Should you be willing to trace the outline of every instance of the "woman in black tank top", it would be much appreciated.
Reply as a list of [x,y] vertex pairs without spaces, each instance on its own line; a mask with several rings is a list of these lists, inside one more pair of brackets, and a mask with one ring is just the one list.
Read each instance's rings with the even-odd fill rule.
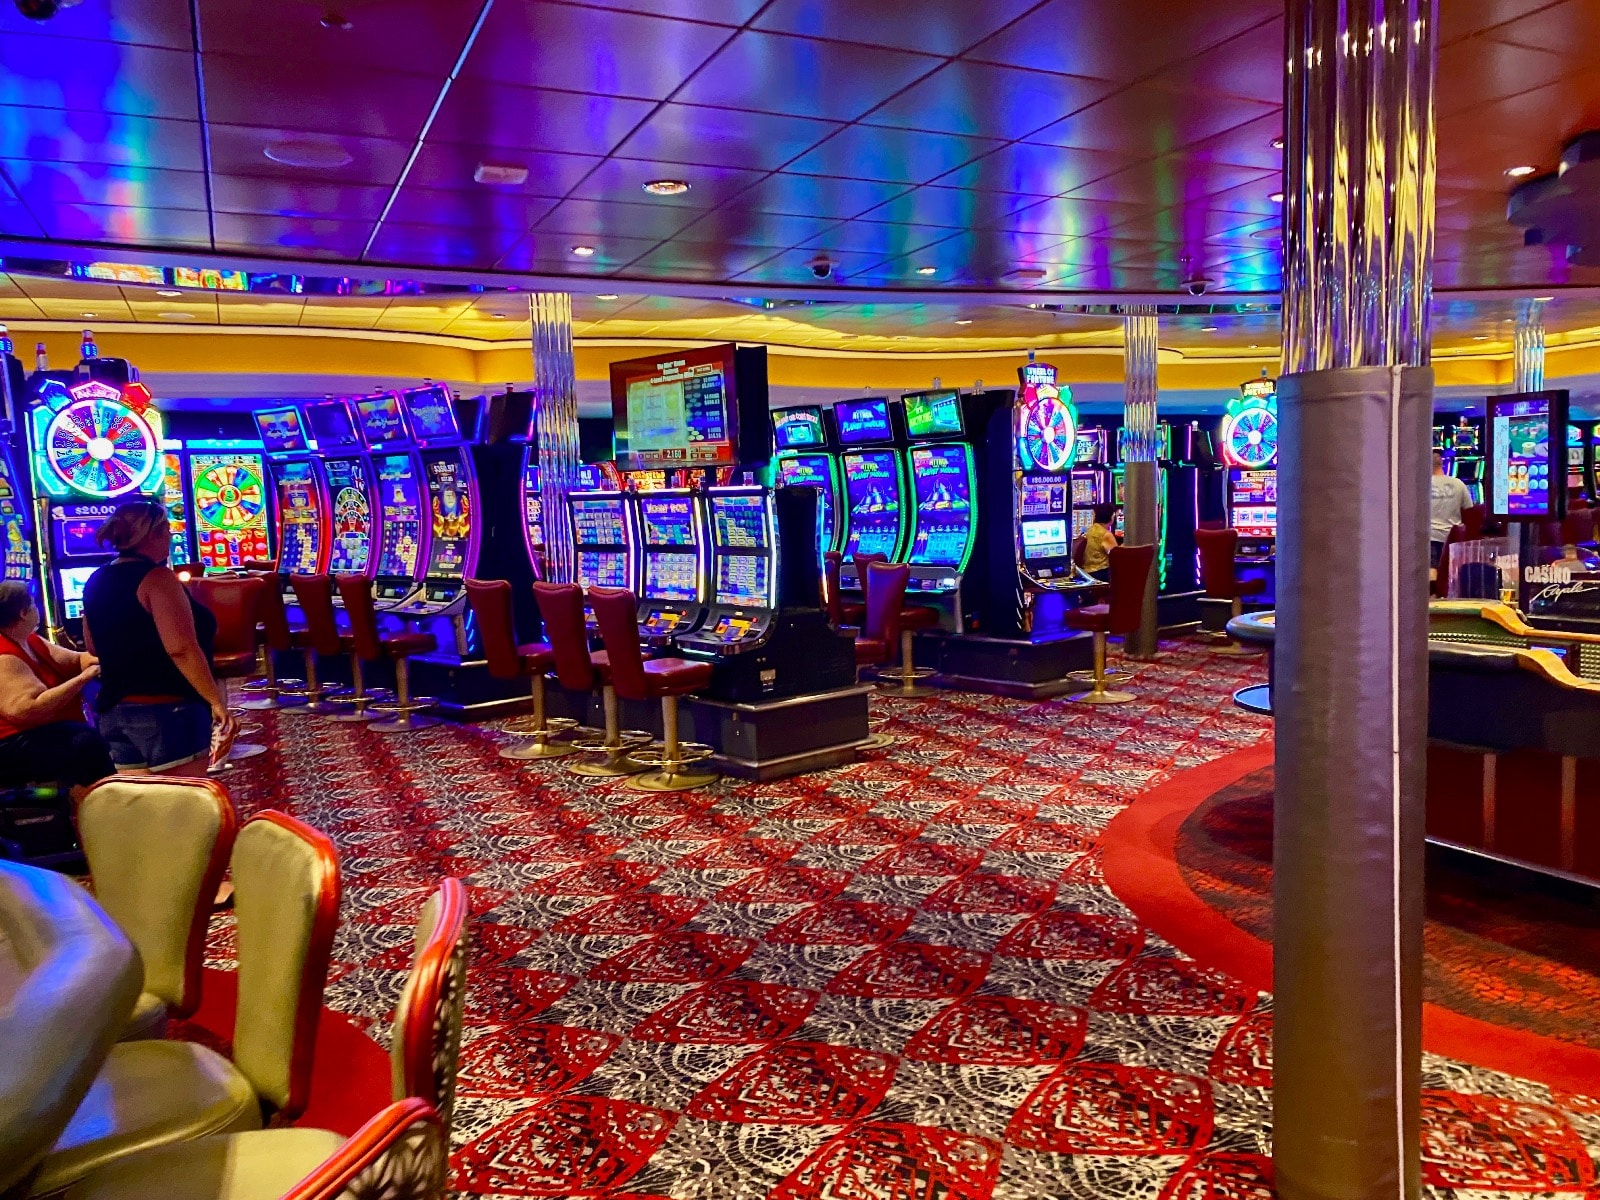
[[217,622],[209,610],[195,602],[166,564],[172,533],[164,506],[152,499],[122,504],[98,532],[98,539],[117,548],[120,557],[93,573],[84,590],[85,631],[90,650],[99,656],[101,687],[95,706],[100,731],[120,772],[203,775],[210,765],[214,726],[224,753],[236,727],[210,667]]

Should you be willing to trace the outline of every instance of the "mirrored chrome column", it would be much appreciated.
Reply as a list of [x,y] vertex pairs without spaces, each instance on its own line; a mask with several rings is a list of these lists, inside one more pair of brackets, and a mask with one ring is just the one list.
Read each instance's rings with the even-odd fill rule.
[[539,466],[548,576],[552,581],[569,582],[576,579],[572,531],[565,498],[576,486],[580,459],[571,297],[565,293],[532,293],[529,299],[532,328],[533,386],[535,401],[535,428],[539,441]]
[[1545,367],[1545,332],[1542,320],[1544,301],[1535,298],[1519,300],[1514,333],[1513,392],[1544,391]]
[[[1125,544],[1133,546],[1159,543],[1157,445],[1158,373],[1158,318],[1150,305],[1128,306],[1124,320],[1125,378],[1123,439]],[[1140,628],[1127,642],[1126,652],[1134,658],[1153,658],[1157,649],[1157,595],[1161,564],[1153,562]]]
[[1276,1191],[1287,1200],[1361,1200],[1418,1196],[1423,832],[1427,706],[1427,559],[1432,393],[1429,342],[1434,176],[1433,105],[1438,0],[1287,0],[1284,261],[1284,372],[1278,386],[1280,442],[1276,584],[1274,886],[1274,1156]]

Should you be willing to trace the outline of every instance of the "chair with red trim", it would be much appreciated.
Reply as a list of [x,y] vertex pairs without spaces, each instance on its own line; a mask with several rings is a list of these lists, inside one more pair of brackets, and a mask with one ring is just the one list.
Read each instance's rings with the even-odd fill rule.
[[604,732],[598,739],[591,736],[572,740],[571,744],[582,753],[601,756],[599,762],[579,762],[568,765],[567,771],[584,777],[607,778],[636,774],[649,768],[631,757],[629,752],[654,740],[647,731],[622,731],[616,692],[609,679],[609,658],[605,651],[590,652],[582,590],[577,584],[537,582],[533,584],[536,600],[555,662],[557,680],[565,690],[584,692],[601,691],[604,716]]
[[260,697],[244,701],[239,707],[249,710],[272,710],[304,703],[305,680],[277,677],[275,656],[304,646],[308,636],[303,627],[298,630],[291,628],[283,598],[288,578],[270,571],[254,572],[252,577],[264,579],[268,587],[259,596],[259,633],[258,646],[261,657],[260,682],[243,685],[245,691],[266,693]]
[[138,949],[143,968],[142,991],[123,1038],[163,1037],[167,1019],[189,1017],[200,1003],[205,940],[212,904],[232,852],[237,826],[234,808],[224,789],[208,779],[159,776],[113,776],[94,785],[78,804],[77,825],[99,903]]
[[844,624],[849,625],[860,626],[864,620],[866,611],[865,594],[869,570],[873,563],[884,564],[890,562],[887,554],[875,553],[858,553],[852,556],[850,562],[856,573],[857,586],[861,589],[862,603],[844,603]]
[[556,666],[554,652],[547,643],[516,643],[511,586],[507,580],[464,580],[469,604],[476,617],[490,676],[503,680],[525,679],[531,682],[533,715],[506,723],[506,732],[531,735],[526,743],[500,749],[501,758],[531,760],[559,757],[575,752],[571,743],[552,741],[553,734],[573,729],[578,722],[567,718],[550,718],[547,714],[546,674]]
[[306,621],[304,632],[294,637],[294,641],[305,652],[305,704],[289,711],[324,714],[334,711],[329,702],[336,693],[342,694],[345,689],[330,687],[321,682],[318,670],[319,659],[323,657],[334,658],[344,652],[333,604],[334,585],[332,577],[326,574],[304,575],[295,574],[289,577],[290,584]]
[[825,601],[829,622],[836,628],[848,625],[841,592],[841,580],[843,557],[841,553],[834,551],[828,551],[823,554]]
[[662,710],[663,738],[661,744],[635,749],[630,758],[656,770],[634,776],[626,785],[638,791],[673,792],[707,786],[720,777],[715,773],[686,770],[714,754],[711,746],[679,740],[678,697],[706,688],[712,680],[712,664],[668,656],[645,660],[639,644],[636,597],[629,589],[589,588],[588,598],[601,632],[606,656],[602,677],[618,697],[634,701],[660,700]]
[[1561,539],[1563,545],[1584,545],[1595,542],[1596,526],[1596,510],[1585,505],[1573,504],[1561,525]]
[[[260,661],[257,632],[262,599],[271,586],[269,579],[255,577],[195,577],[186,585],[195,601],[208,609],[217,620],[212,662],[213,674],[221,682],[228,707],[234,707],[231,680],[257,678]],[[228,756],[230,762],[266,754],[267,747],[258,743],[235,742]]]
[[[394,703],[395,693],[387,688],[369,688],[366,681],[365,661],[361,650],[368,647],[365,639],[359,639],[354,629],[357,617],[351,616],[351,632],[340,632],[340,645],[349,662],[353,687],[347,692],[330,698],[330,703],[338,705],[341,711],[334,713],[330,719],[342,723],[372,722],[383,713],[379,706]],[[370,595],[372,583],[365,576],[340,574],[333,577],[334,586],[347,613],[351,612],[352,596],[358,613],[362,607],[361,597],[363,593]]]
[[415,715],[436,702],[430,697],[411,697],[408,662],[412,656],[433,652],[438,646],[432,633],[408,630],[384,637],[379,630],[371,580],[365,576],[341,575],[337,580],[350,628],[350,647],[361,660],[368,663],[386,659],[393,664],[396,686],[394,703],[375,706],[375,711],[392,715],[388,720],[371,722],[369,729],[384,733],[405,732],[437,724],[438,718]]
[[[1232,528],[1213,529],[1197,528],[1195,535],[1200,560],[1202,585],[1205,593],[1202,603],[1202,611],[1226,603],[1228,607],[1223,623],[1243,612],[1243,598],[1264,593],[1267,583],[1263,578],[1240,579],[1236,559],[1238,531]],[[1251,654],[1259,652],[1259,648],[1234,642],[1223,628],[1210,630],[1208,637],[1218,644],[1218,652],[1234,654]]]
[[122,1042],[113,1047],[85,1098],[30,1182],[32,1196],[53,1195],[119,1159],[147,1150],[221,1134],[260,1129],[268,1118],[287,1124],[303,1112],[308,1100],[316,1032],[338,911],[339,879],[337,855],[327,836],[282,813],[267,810],[244,825],[234,842],[231,867],[235,886],[238,997],[232,1041],[232,1061],[195,1042],[154,1039]]
[[1465,531],[1465,540],[1472,541],[1481,539],[1484,535],[1484,530],[1487,519],[1487,506],[1483,504],[1478,504],[1463,509],[1461,522]]
[[914,653],[915,635],[918,630],[937,628],[940,622],[939,610],[927,606],[903,604],[898,617],[899,666],[891,671],[887,666],[880,668],[878,675],[878,689],[886,694],[912,698],[933,695],[939,690],[922,682],[938,674],[933,667],[916,667]]
[[905,589],[910,570],[907,564],[891,564],[884,561],[867,564],[863,579],[866,603],[862,625],[855,641],[855,657],[858,669],[864,666],[880,666],[887,663],[899,638],[899,625]]
[[1068,697],[1074,701],[1093,704],[1121,704],[1137,699],[1133,693],[1106,690],[1106,652],[1108,635],[1124,636],[1139,629],[1145,596],[1149,586],[1155,546],[1139,546],[1118,546],[1109,551],[1110,598],[1107,603],[1081,607],[1066,611],[1063,617],[1066,627],[1092,632],[1094,639],[1094,684],[1090,691]]

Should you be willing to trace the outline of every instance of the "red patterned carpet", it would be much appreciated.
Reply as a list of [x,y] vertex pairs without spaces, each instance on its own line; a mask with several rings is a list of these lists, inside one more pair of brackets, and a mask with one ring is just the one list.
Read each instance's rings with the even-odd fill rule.
[[[959,694],[873,704],[895,746],[842,769],[764,785],[726,781],[699,794],[650,796],[498,759],[492,733],[446,727],[397,738],[305,717],[280,718],[277,746],[231,780],[242,811],[280,806],[328,831],[342,851],[346,895],[327,1004],[382,1039],[399,992],[416,912],[439,875],[462,875],[472,890],[475,941],[455,1140],[456,1186],[464,1195],[909,1200],[1264,1197],[1270,1193],[1270,1000],[1221,972],[1195,965],[1148,929],[1104,886],[1099,835],[1133,798],[1182,772],[1269,737],[1270,723],[1235,709],[1230,692],[1257,677],[1261,665],[1174,644],[1134,679],[1142,702],[1110,710]],[[1425,1151],[1429,1188],[1579,1194],[1594,1188],[1600,1105],[1490,1071],[1430,1058]],[[214,965],[228,965],[231,929],[223,917],[214,932]]]

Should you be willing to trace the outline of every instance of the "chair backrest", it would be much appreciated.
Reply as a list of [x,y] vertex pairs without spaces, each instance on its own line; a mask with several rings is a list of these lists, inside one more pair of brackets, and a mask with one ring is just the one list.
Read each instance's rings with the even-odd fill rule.
[[373,596],[373,581],[365,575],[340,574],[336,578],[336,585],[343,604],[357,656],[364,661],[374,661],[382,656],[381,639]]
[[879,561],[868,564],[864,580],[866,607],[862,632],[865,637],[884,640],[892,646],[899,638],[900,615],[909,574],[909,565]]
[[1443,543],[1431,588],[1432,594],[1439,597],[1448,596],[1448,590],[1451,546],[1467,541],[1463,524],[1458,523],[1452,525]]
[[65,875],[0,861],[0,968],[6,977],[0,1012],[0,1194],[10,1195],[50,1151],[87,1094],[127,1022],[140,992],[139,956],[130,941],[88,893]]
[[599,627],[610,666],[610,681],[618,696],[632,700],[644,700],[649,698],[639,640],[637,616],[637,601],[633,593],[626,589],[595,587],[588,590],[588,599]]
[[1563,544],[1582,544],[1594,541],[1595,529],[1595,510],[1584,506],[1575,506],[1570,508],[1567,516],[1562,523],[1561,539]]
[[583,608],[583,592],[577,584],[538,582],[532,584],[547,639],[555,656],[557,680],[563,688],[580,691],[592,690],[595,685],[595,672],[589,657],[588,638]]
[[840,594],[841,582],[842,554],[836,551],[829,551],[823,554],[824,567],[825,599],[829,623],[836,627],[844,624],[844,618],[842,598]]
[[1206,595],[1214,599],[1233,600],[1237,590],[1237,570],[1235,561],[1239,534],[1234,528],[1211,529],[1196,528],[1195,537],[1200,559],[1202,585]]
[[199,1005],[205,940],[211,907],[234,844],[237,822],[233,804],[222,786],[208,779],[161,776],[113,776],[94,785],[83,797],[76,810],[80,840],[89,865],[97,899],[133,942],[143,962],[143,990],[162,999],[172,1016],[189,1016]]
[[262,595],[271,586],[264,577],[196,577],[189,584],[189,589],[196,601],[211,611],[216,620],[215,651],[218,655],[254,654],[257,647],[256,628],[261,619]]
[[1135,631],[1140,625],[1146,592],[1149,586],[1155,550],[1153,545],[1138,546],[1118,546],[1109,551],[1110,595],[1107,623],[1109,633],[1120,635]]
[[334,656],[342,652],[333,604],[334,583],[328,574],[302,575],[290,575],[290,583],[304,615],[311,648],[319,655]]
[[1071,547],[1071,558],[1074,565],[1081,568],[1084,562],[1087,544],[1087,535],[1079,535],[1073,539]]
[[292,647],[292,634],[283,597],[286,577],[270,572],[265,572],[257,576],[266,582],[267,588],[259,597],[259,618],[268,648],[272,651],[289,651]]
[[868,573],[873,563],[885,563],[889,562],[887,554],[877,553],[858,553],[852,556],[851,562],[857,572],[857,578],[860,586],[865,590]]
[[303,1111],[308,1100],[316,1032],[338,912],[340,884],[337,853],[326,835],[285,814],[269,810],[248,821],[236,837],[231,866],[235,888],[238,994],[234,1034],[234,1062],[264,1102],[289,1121]]
[[392,1098],[418,1097],[435,1107],[446,1129],[450,1127],[464,1013],[468,940],[468,900],[465,886],[460,879],[445,878],[423,907],[415,932],[416,955],[396,1011],[391,1036]]
[[1479,504],[1462,509],[1462,524],[1465,530],[1465,539],[1470,541],[1482,538],[1487,517],[1487,505]]
[[515,679],[521,676],[521,659],[515,633],[511,583],[504,580],[481,580],[465,579],[465,588],[470,608],[475,615],[485,657],[491,677],[501,679]]
[[411,1098],[387,1106],[365,1124],[338,1149],[284,1195],[282,1200],[350,1200],[355,1197],[385,1197],[391,1200],[443,1200],[448,1172],[448,1136],[438,1114],[423,1100]]

